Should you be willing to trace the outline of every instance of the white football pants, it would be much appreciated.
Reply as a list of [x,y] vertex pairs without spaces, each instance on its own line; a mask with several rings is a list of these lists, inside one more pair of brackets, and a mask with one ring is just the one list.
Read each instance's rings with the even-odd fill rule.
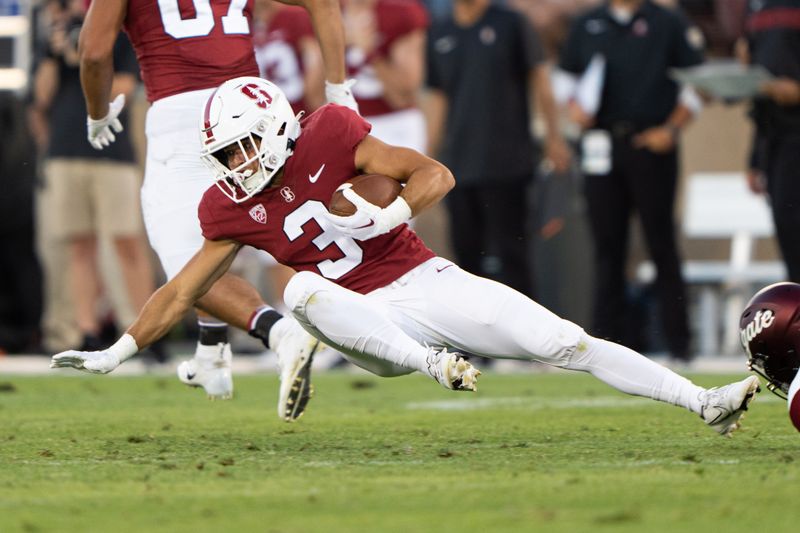
[[426,357],[432,347],[449,347],[492,358],[509,358],[536,361],[567,369],[586,371],[620,391],[682,406],[699,413],[699,393],[703,390],[682,377],[625,347],[589,336],[579,326],[562,319],[524,295],[502,284],[467,273],[446,259],[434,257],[387,286],[364,295],[346,289],[314,273],[300,272],[291,279],[285,291],[286,304],[303,327],[322,341],[346,355],[355,364],[380,376],[397,376],[417,370],[427,374]]
[[141,193],[143,215],[148,237],[161,262],[168,279],[172,279],[201,247],[203,240],[197,213],[197,209],[204,192],[215,183],[213,174],[200,158],[201,145],[198,126],[202,110],[208,98],[214,92],[213,88],[174,95],[155,101],[147,112],[146,123],[147,150],[144,181]]

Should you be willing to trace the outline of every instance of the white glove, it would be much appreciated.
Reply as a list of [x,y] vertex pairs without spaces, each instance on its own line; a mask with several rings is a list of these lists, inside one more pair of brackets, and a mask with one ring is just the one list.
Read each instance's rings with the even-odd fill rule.
[[69,367],[92,373],[103,374],[109,373],[121,364],[119,358],[114,354],[105,351],[83,352],[85,351],[68,350],[52,356],[50,368],[62,368]]
[[362,241],[387,233],[399,225],[408,221],[412,215],[411,209],[405,200],[399,195],[387,208],[381,208],[369,202],[354,192],[348,182],[339,187],[346,199],[355,205],[357,210],[352,216],[342,216],[326,213],[328,219],[338,231]]
[[126,333],[113,345],[105,350],[92,352],[70,350],[54,355],[51,360],[50,368],[73,368],[91,373],[106,374],[112,371],[124,361],[128,359],[138,351],[137,343],[131,335]]
[[347,107],[359,114],[358,105],[352,93],[352,88],[355,84],[357,80],[351,79],[339,84],[330,83],[326,79],[325,84],[325,92],[327,103],[333,103]]
[[123,127],[118,117],[125,105],[125,98],[124,94],[119,94],[109,105],[109,113],[103,118],[95,120],[87,115],[87,138],[89,142],[95,149],[100,150],[109,145],[115,140],[114,132],[118,133],[122,131]]

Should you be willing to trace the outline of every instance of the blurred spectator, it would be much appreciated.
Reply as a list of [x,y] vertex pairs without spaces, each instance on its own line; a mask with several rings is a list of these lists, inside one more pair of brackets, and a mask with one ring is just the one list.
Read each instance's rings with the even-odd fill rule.
[[[81,336],[81,350],[96,350],[104,345],[99,338],[101,326],[98,314],[98,302],[103,292],[98,260],[98,237],[110,236],[123,275],[131,308],[137,313],[154,290],[154,280],[140,215],[139,189],[140,180],[131,143],[126,130],[118,133],[116,142],[101,153],[95,150],[86,141],[84,132],[86,111],[80,83],[77,44],[84,13],[84,0],[68,0],[61,15],[54,18],[47,52],[36,68],[33,118],[36,124],[39,142],[46,143],[44,175],[47,190],[44,216],[49,220],[49,237],[66,245],[66,265],[54,264],[48,271],[48,281],[57,286],[59,276],[67,276],[72,311]],[[115,67],[114,90],[130,96],[136,88],[138,67],[132,49],[124,36],[120,36],[115,49]]]
[[40,323],[42,312],[42,275],[35,248],[34,191],[36,180],[36,156],[24,116],[24,102],[12,92],[0,91],[0,128],[4,140],[0,145],[0,346],[0,354],[17,352],[34,351],[38,348]]
[[703,33],[706,43],[706,54],[711,57],[730,56],[738,33],[731,31],[734,27],[741,25],[746,0],[671,0],[675,7],[679,6],[687,16]]
[[585,175],[584,189],[594,246],[595,284],[593,323],[594,335],[632,345],[632,330],[626,294],[626,264],[630,218],[634,210],[639,215],[648,249],[657,269],[656,289],[667,349],[674,358],[689,360],[689,335],[686,294],[676,240],[674,209],[678,176],[678,144],[680,132],[701,107],[696,95],[687,90],[683,91],[667,76],[670,67],[688,67],[702,62],[702,36],[677,13],[648,0],[611,0],[604,5],[591,10],[574,21],[559,64],[585,91],[590,75],[578,80],[590,67],[599,75],[595,90],[597,110],[585,109],[573,99],[570,109],[571,117],[585,130],[582,139],[582,164]]
[[343,0],[343,18],[347,38],[346,61],[348,76],[357,80],[353,93],[359,105],[360,112],[372,125],[372,135],[387,143],[424,151],[426,146],[426,129],[424,116],[417,103],[418,93],[422,85],[424,72],[425,34],[428,23],[428,16],[423,6],[416,0]]
[[502,282],[528,295],[532,295],[532,269],[529,259],[529,187],[533,181],[537,156],[531,130],[531,96],[536,96],[547,127],[546,157],[561,172],[569,166],[570,152],[558,132],[556,110],[550,87],[549,71],[539,40],[527,20],[517,12],[492,4],[490,0],[455,0],[451,18],[434,23],[430,30],[427,51],[428,63],[430,154],[439,157],[455,174],[457,185],[446,198],[454,251],[461,266],[468,271]]
[[603,0],[507,0],[507,4],[526,15],[532,23],[540,37],[548,58],[554,58],[566,37],[570,22],[574,15],[596,5],[600,4]]
[[316,39],[308,12],[301,7],[287,6],[271,0],[259,0],[256,4],[257,10],[255,14],[253,37],[256,57],[261,77],[270,80],[283,90],[296,112],[305,111],[307,115],[325,103],[324,86],[324,71],[320,47]]
[[797,237],[800,232],[800,0],[763,0],[750,3],[746,26],[746,44],[741,48],[742,60],[765,67],[775,78],[763,86],[762,95],[754,100],[752,114],[756,130],[748,179],[751,189],[757,193],[767,192],[771,203],[777,238],[791,281],[800,282],[800,242]]

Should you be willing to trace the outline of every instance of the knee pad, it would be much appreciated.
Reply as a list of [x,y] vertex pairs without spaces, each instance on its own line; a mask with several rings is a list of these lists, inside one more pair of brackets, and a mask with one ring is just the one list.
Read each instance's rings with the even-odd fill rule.
[[552,333],[550,341],[547,343],[550,353],[540,354],[550,359],[549,363],[555,366],[563,367],[568,365],[581,344],[585,344],[586,340],[590,338],[581,327],[567,320],[560,319],[555,329]]
[[311,272],[303,271],[297,273],[291,277],[284,290],[284,302],[288,309],[295,312],[303,307],[314,293],[322,289],[329,287],[332,283],[324,278]]

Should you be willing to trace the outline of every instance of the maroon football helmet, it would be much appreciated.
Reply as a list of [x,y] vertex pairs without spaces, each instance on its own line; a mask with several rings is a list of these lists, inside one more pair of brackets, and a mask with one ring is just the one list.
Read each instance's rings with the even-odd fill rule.
[[740,339],[743,347],[748,356],[748,367],[766,379],[770,390],[785,399],[788,393],[789,386],[800,368],[800,284],[784,282],[767,286],[754,295],[743,312],[740,321]]

